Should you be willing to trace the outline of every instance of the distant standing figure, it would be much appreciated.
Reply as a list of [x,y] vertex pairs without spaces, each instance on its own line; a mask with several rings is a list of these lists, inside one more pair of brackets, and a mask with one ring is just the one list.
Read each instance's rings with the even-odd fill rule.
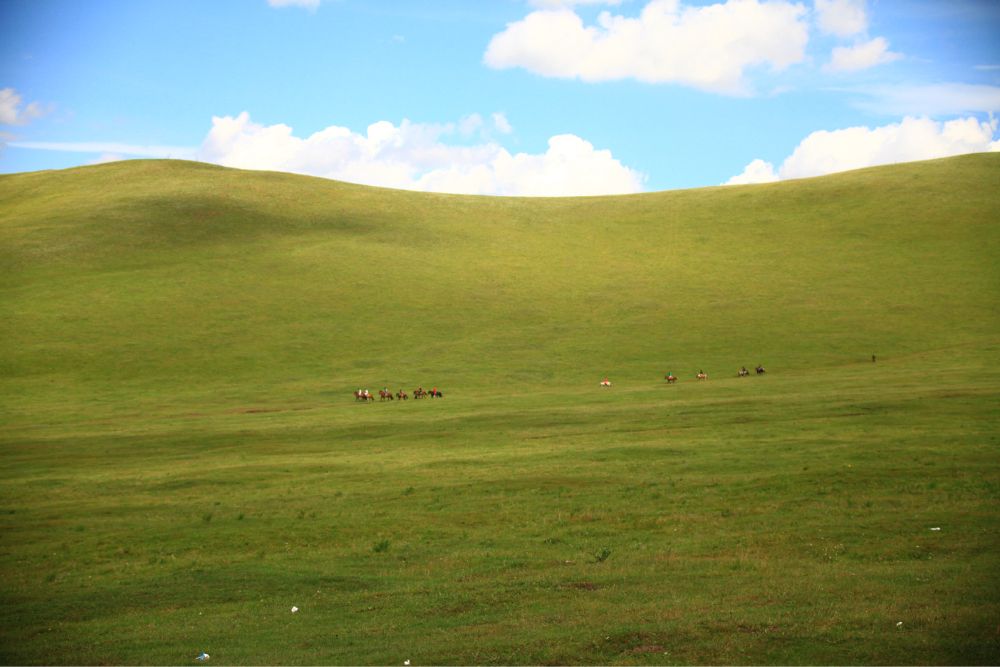
[[876,363],[876,356],[873,352],[871,359],[872,361],[872,363]]

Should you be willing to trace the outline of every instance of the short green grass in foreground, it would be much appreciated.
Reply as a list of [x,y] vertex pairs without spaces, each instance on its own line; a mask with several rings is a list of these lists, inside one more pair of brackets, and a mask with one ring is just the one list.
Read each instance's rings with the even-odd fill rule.
[[[31,664],[189,664],[203,650],[214,664],[690,664],[994,664],[1000,661],[1000,483],[997,159],[976,156],[769,186],[581,200],[506,200],[420,195],[194,165],[150,162],[0,178],[3,337],[0,444],[0,661]],[[349,395],[359,384],[412,387],[441,385],[444,400],[360,405]],[[735,369],[762,362],[770,371],[762,377],[735,378]],[[667,369],[683,378],[675,387],[661,383]],[[609,391],[596,386],[605,373],[616,383]]]

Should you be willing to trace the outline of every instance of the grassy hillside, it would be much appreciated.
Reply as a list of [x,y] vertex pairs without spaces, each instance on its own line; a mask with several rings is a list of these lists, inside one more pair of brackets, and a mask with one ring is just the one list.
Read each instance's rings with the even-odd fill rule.
[[[270,394],[276,384],[304,383],[341,393],[361,385],[439,383],[466,393],[519,384],[575,386],[607,373],[628,382],[655,379],[666,371],[730,373],[741,364],[765,363],[779,369],[823,367],[864,360],[873,352],[899,356],[952,346],[980,346],[997,331],[996,306],[1000,169],[995,155],[982,155],[764,186],[722,188],[621,197],[537,200],[461,197],[382,190],[280,174],[244,172],[182,162],[128,162],[50,173],[14,175],[0,178],[5,357],[4,382],[36,388],[99,397],[120,384],[141,383],[142,393],[217,390],[221,384],[254,399]],[[117,393],[109,398],[117,406],[129,399]]]
[[[984,154],[773,184],[598,198],[523,199],[421,194],[175,161],[136,161],[0,177],[0,656],[7,663],[187,663],[203,649],[224,664],[403,663],[996,663],[1000,658],[1000,455],[1000,154]],[[356,387],[411,389],[422,384],[443,389],[445,401],[361,406],[350,395]],[[768,375],[738,380],[735,369],[759,363]],[[683,379],[676,387],[661,383],[668,369]],[[616,383],[610,392],[595,385],[605,374]]]

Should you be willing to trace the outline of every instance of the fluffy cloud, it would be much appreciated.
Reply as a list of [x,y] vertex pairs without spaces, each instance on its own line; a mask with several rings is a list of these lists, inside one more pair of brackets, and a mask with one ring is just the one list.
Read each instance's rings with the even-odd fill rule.
[[36,101],[22,107],[22,97],[12,88],[0,89],[0,124],[7,125],[24,125],[34,119],[42,116],[45,112]]
[[751,162],[742,173],[730,179],[726,184],[745,184],[814,176],[878,165],[937,158],[976,152],[1000,151],[1000,142],[993,139],[997,124],[995,120],[986,122],[970,117],[941,122],[926,118],[906,117],[901,122],[875,128],[855,127],[831,131],[817,131],[806,137],[784,161],[777,171],[771,163],[758,159]]
[[757,0],[734,0],[707,6],[686,6],[678,0],[651,0],[635,19],[602,11],[595,25],[586,26],[580,16],[568,8],[534,11],[493,37],[483,57],[486,64],[496,69],[520,67],[544,76],[579,79],[592,82],[631,78],[650,83],[676,83],[723,94],[745,94],[749,91],[743,75],[747,68],[766,64],[778,71],[803,60],[808,33],[804,6],[784,1],[761,2]]
[[[201,160],[239,168],[285,171],[378,186],[440,192],[501,195],[560,196],[629,193],[642,191],[643,175],[623,165],[607,150],[598,150],[589,142],[570,134],[552,137],[544,154],[511,153],[498,144],[484,140],[467,145],[446,142],[445,138],[476,130],[485,122],[476,114],[454,124],[437,125],[413,123],[405,120],[398,126],[384,120],[370,125],[364,135],[343,127],[331,126],[304,138],[296,136],[288,125],[265,126],[252,122],[246,111],[235,117],[216,117],[197,155]],[[504,116],[494,116],[494,126],[500,132],[511,129]]]
[[505,115],[501,112],[492,113],[492,117],[496,130],[502,134],[510,134],[513,130],[513,129]]
[[868,29],[868,20],[866,6],[866,0],[815,0],[816,24],[822,32],[840,37],[847,37],[861,33]]
[[837,47],[833,49],[831,61],[825,67],[826,71],[837,72],[843,72],[863,70],[881,64],[887,63],[902,58],[901,54],[889,51],[887,41],[880,36],[869,41],[846,47]]
[[729,185],[735,185],[761,183],[772,182],[780,179],[775,171],[773,164],[758,158],[749,163],[741,174],[732,177],[724,184]]

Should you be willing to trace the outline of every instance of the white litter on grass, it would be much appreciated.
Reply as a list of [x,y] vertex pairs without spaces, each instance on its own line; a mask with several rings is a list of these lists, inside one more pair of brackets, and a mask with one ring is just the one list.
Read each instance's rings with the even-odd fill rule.
[[299,610],[300,609],[296,606],[293,606],[291,609],[291,613],[297,613]]
[[403,664],[405,665],[403,666],[409,666],[410,664],[410,660],[405,660]]
[[195,658],[200,661],[205,661],[209,659],[209,654],[203,652]]
[[931,527],[930,530],[933,531],[939,531],[942,529],[939,527]]
[[900,621],[898,623],[897,621],[896,627],[898,628],[902,627],[903,623],[904,622]]

